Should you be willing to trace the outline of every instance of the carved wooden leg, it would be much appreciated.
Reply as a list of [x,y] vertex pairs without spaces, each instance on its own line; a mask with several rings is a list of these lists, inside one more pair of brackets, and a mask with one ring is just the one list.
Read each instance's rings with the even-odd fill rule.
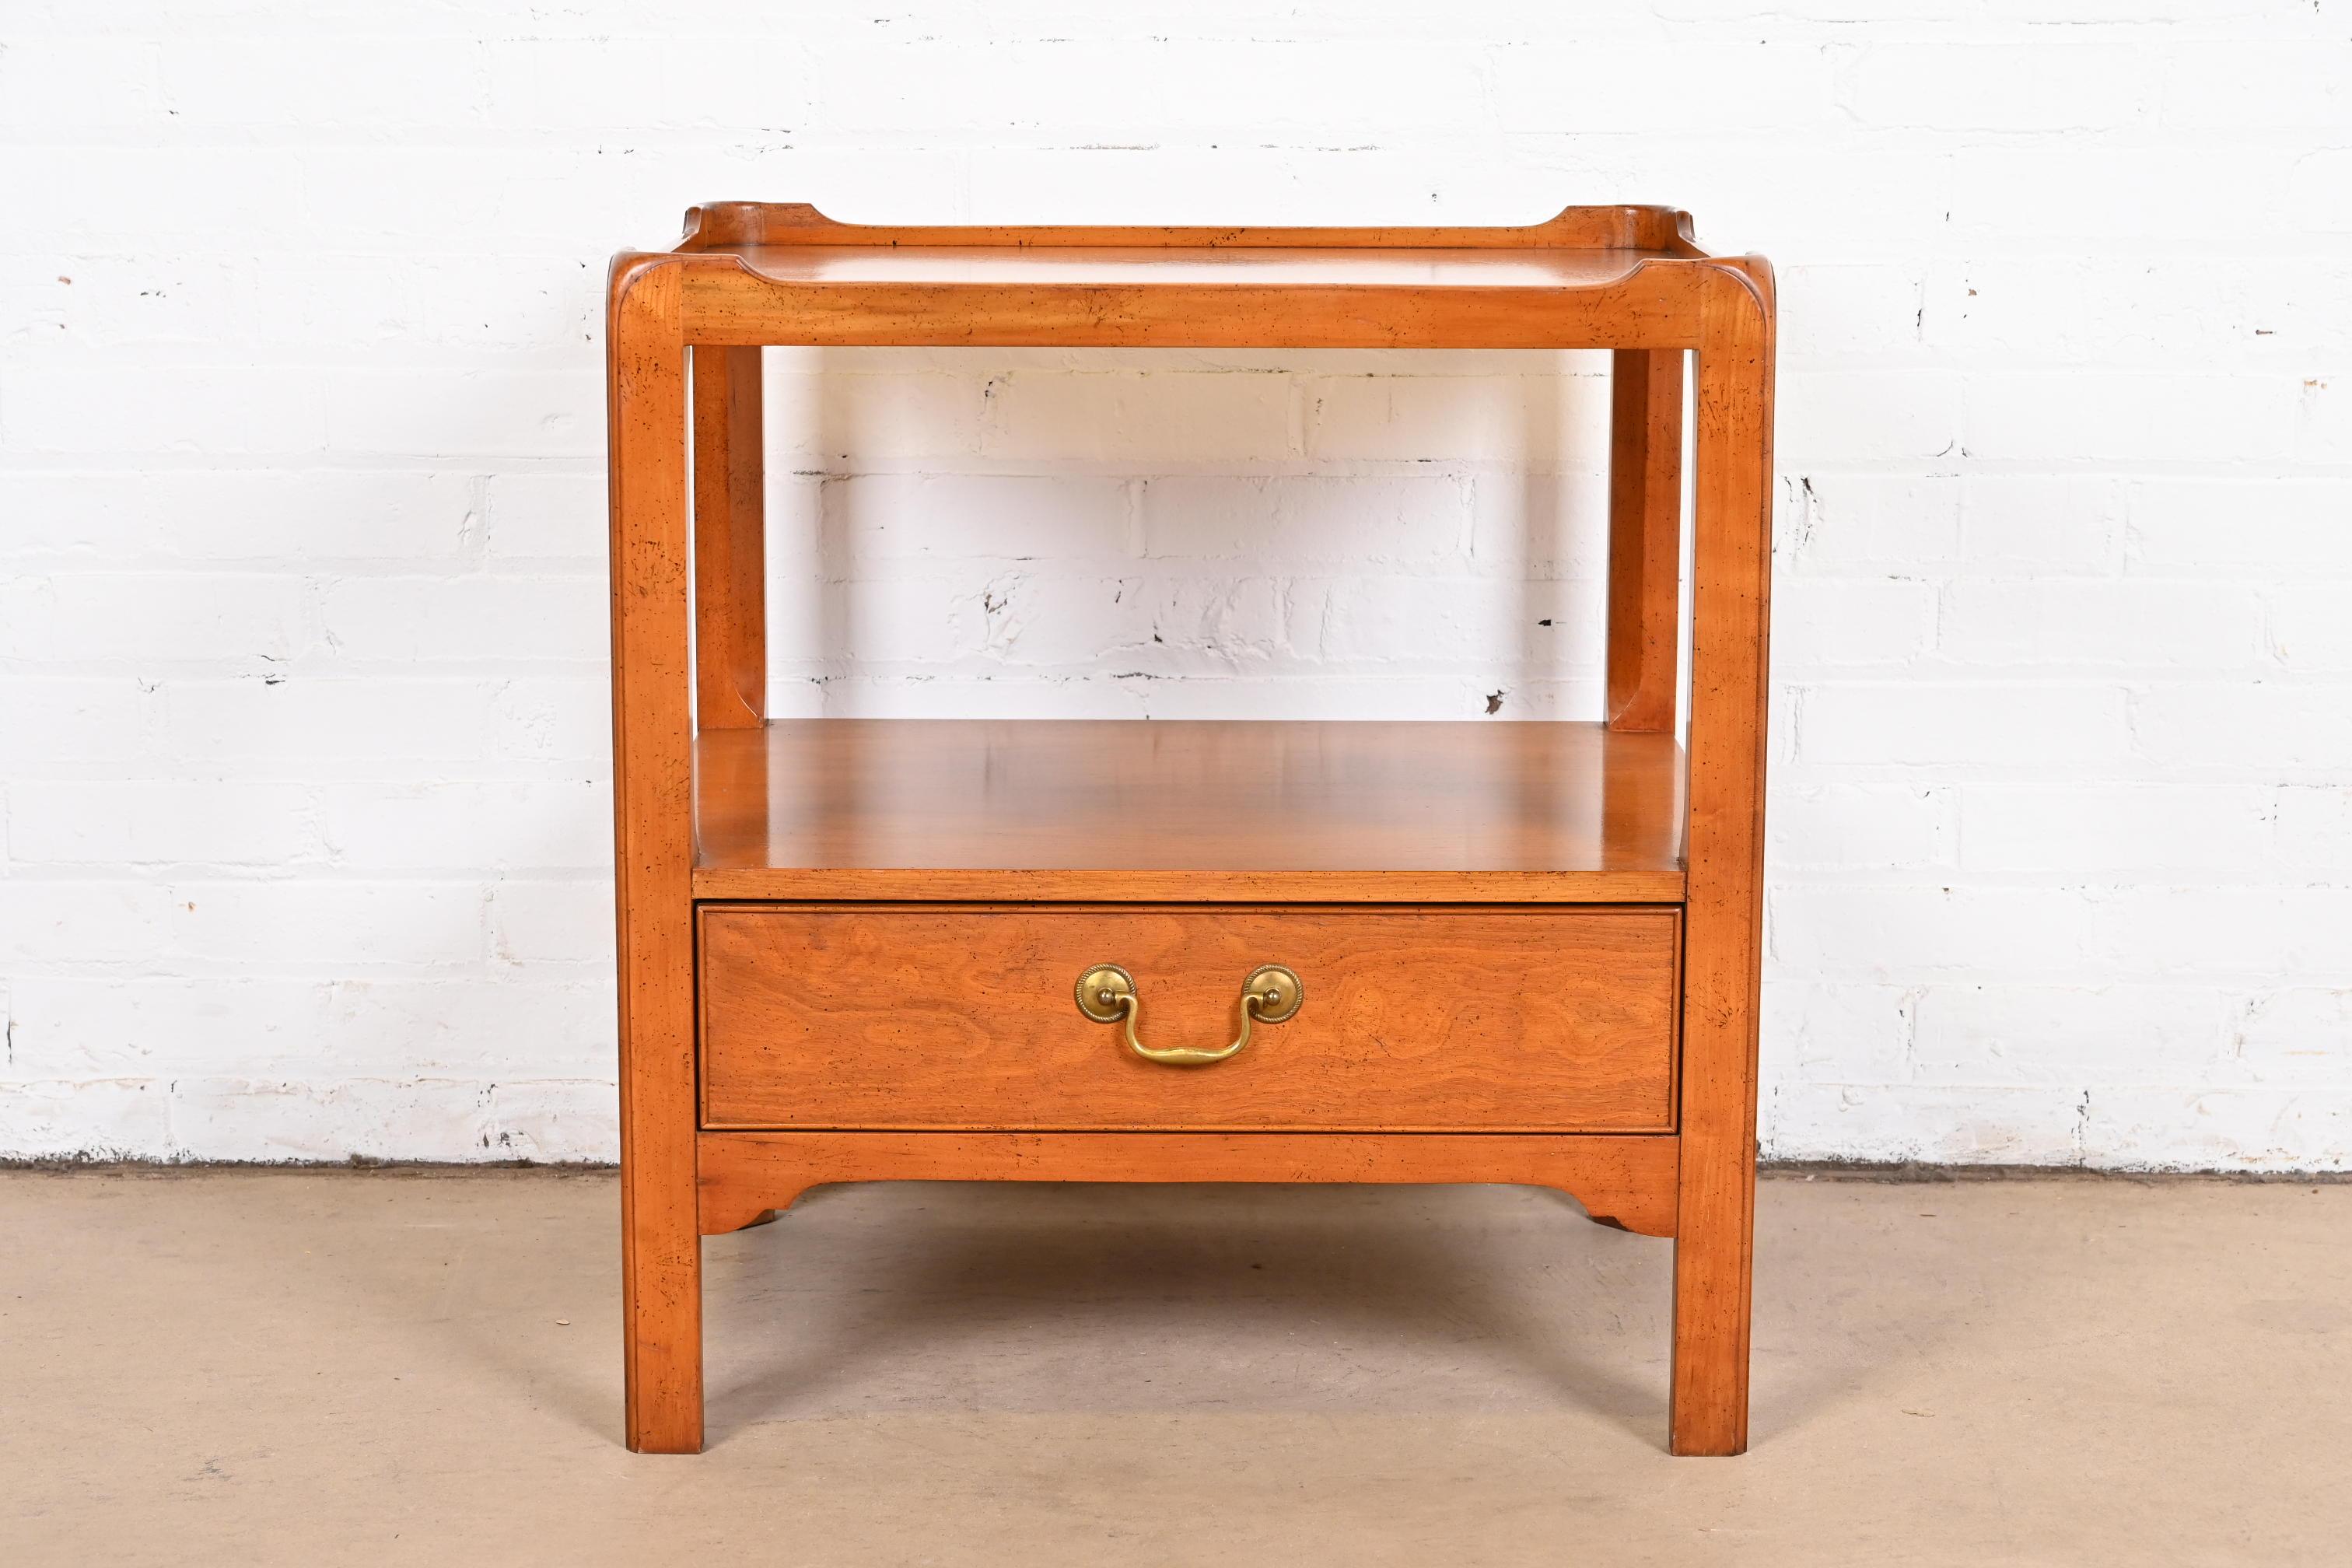
[[614,264],[608,327],[613,548],[616,863],[619,971],[623,1266],[627,1443],[636,1451],[693,1453],[702,1447],[701,1269],[697,1207],[690,819],[691,743],[686,399],[677,265],[648,258],[621,258]]
[[1693,666],[1679,1189],[1675,1249],[1671,1446],[1677,1455],[1736,1455],[1747,1447],[1756,1100],[1757,995],[1760,952],[1763,788],[1770,512],[1772,350],[1769,271],[1758,263],[1725,265],[1708,279],[1697,370]]

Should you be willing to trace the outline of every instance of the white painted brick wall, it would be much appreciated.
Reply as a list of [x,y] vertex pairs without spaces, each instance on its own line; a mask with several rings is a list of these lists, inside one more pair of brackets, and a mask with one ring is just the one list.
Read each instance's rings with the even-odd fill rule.
[[[854,219],[1315,223],[1529,220],[1569,202],[1668,201],[1780,264],[1784,308],[1764,1133],[1773,1155],[2274,1169],[2352,1167],[2352,33],[2344,0],[1664,0],[1614,9],[1509,0],[1273,6],[1233,0],[781,8],[740,0],[315,7],[272,0],[14,0],[0,35],[0,1156],[609,1158],[613,1131],[600,321],[604,257],[667,237],[697,198],[808,199]],[[784,713],[1258,715],[1590,716],[1598,704],[1605,382],[1576,354],[772,353],[775,705]]]

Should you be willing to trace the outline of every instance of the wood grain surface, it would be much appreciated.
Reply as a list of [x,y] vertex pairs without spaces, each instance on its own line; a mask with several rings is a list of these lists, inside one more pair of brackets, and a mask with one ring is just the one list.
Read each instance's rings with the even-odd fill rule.
[[1613,355],[1605,709],[1612,731],[1669,731],[1675,729],[1679,682],[1682,468],[1685,355],[1675,351],[1621,351]]
[[1544,223],[1516,227],[1227,228],[845,225],[803,205],[720,202],[693,210],[678,250],[684,328],[695,344],[908,345],[1690,348],[1696,341],[1693,262],[1701,257],[1685,214],[1656,206],[1570,207]]
[[1197,287],[1503,289],[1553,289],[1597,287],[1617,282],[1654,253],[1629,249],[1223,247],[1177,250],[1168,247],[781,246],[745,247],[732,251],[761,279],[784,283],[1053,286],[1160,289]]
[[688,209],[677,252],[692,254],[766,246],[817,246],[860,248],[937,247],[1031,249],[1133,247],[1191,251],[1245,248],[1634,250],[1682,257],[1698,256],[1688,213],[1660,205],[1623,205],[1570,206],[1538,223],[1500,226],[1381,226],[872,225],[835,221],[807,203],[710,202]]
[[757,727],[764,719],[766,667],[761,353],[757,347],[730,348],[696,348],[691,359],[694,453],[694,596],[697,677],[697,721],[702,729]]
[[[627,1416],[631,1447],[684,1452],[702,1441],[698,1229],[740,1225],[814,1182],[892,1176],[1126,1179],[1530,1180],[1566,1186],[1634,1228],[1676,1237],[1672,1448],[1732,1454],[1746,1445],[1770,514],[1773,280],[1762,258],[1707,256],[1672,208],[1586,207],[1518,228],[1004,227],[841,225],[803,205],[724,203],[695,209],[678,249],[614,258],[609,323]],[[755,353],[763,344],[1587,348],[1617,350],[1608,729],[1589,725],[761,723]],[[1269,961],[1300,971],[1307,1005],[1230,1061],[1197,1069],[1150,1065],[1077,1013],[1069,987],[1087,964],[1119,963],[1136,974],[1151,1044],[1222,1046],[1238,1025],[1241,976]],[[1668,534],[1682,351],[1696,352],[1688,784],[1672,734]],[[702,658],[694,668],[687,486],[698,465]],[[698,389],[688,452],[688,347],[720,370]],[[694,900],[930,900],[754,907]],[[697,1101],[696,1022],[707,1031],[705,1100]]]
[[614,785],[624,1303],[627,1443],[642,1452],[698,1452],[703,1438],[700,1255],[695,1215],[695,1027],[691,870],[691,756],[686,353],[678,324],[677,274],[667,266],[614,264],[608,320]]
[[[752,1128],[1652,1131],[1672,1130],[1677,915],[1666,910],[1570,910],[919,908],[704,906],[700,920],[705,1126]],[[1256,1026],[1247,1049],[1214,1066],[1179,1068],[1146,1061],[1127,1048],[1120,1026],[1089,1021],[1073,1000],[1076,976],[1099,963],[1128,969],[1141,1000],[1139,1036],[1149,1047],[1223,1047],[1238,1034],[1242,981],[1261,963],[1285,963],[1302,978],[1306,1002],[1287,1023]]]
[[738,256],[680,258],[686,330],[696,343],[858,346],[1442,348],[1687,348],[1695,346],[1688,262],[1645,256],[1605,276],[1432,283],[1398,276],[1381,283],[1260,279],[1125,283],[1067,278],[1030,281],[825,279],[801,280],[769,277]]
[[1551,1186],[1574,1195],[1596,1221],[1644,1235],[1670,1237],[1675,1221],[1675,1141],[1671,1135],[1361,1135],[1324,1133],[704,1132],[699,1141],[701,1224],[706,1235],[742,1229],[820,1184],[874,1180],[1327,1183],[1503,1183]]
[[1618,733],[1587,723],[818,720],[772,722],[761,731],[706,731],[698,740],[698,897],[1316,901],[1673,901],[1681,899],[1682,752],[1671,735]]
[[1705,316],[1708,343],[1697,356],[1688,943],[1685,986],[1681,1163],[1675,1275],[1671,1447],[1681,1454],[1735,1455],[1747,1447],[1759,988],[1763,914],[1764,791],[1771,532],[1773,351],[1772,276],[1760,258],[1718,268]]

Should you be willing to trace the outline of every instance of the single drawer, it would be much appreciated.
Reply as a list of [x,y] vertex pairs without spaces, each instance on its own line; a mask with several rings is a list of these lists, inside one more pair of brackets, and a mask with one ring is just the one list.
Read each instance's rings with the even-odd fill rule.
[[[705,1124],[735,1128],[1056,1129],[1658,1131],[1673,1128],[1679,915],[1674,909],[1478,910],[790,906],[702,905],[698,921],[702,1087]],[[1250,1014],[1249,1043],[1223,1059],[1181,1065],[1140,1057],[1127,1040],[1129,984],[1138,1042],[1150,1051],[1203,1057],[1232,1046]],[[1245,1004],[1244,980],[1269,964],[1294,973],[1296,992],[1269,973]],[[1092,973],[1087,999],[1100,1022],[1079,1006],[1078,980]]]

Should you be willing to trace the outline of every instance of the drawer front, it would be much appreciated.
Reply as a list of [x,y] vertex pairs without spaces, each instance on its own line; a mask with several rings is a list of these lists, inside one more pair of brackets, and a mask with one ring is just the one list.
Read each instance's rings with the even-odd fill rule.
[[[1679,916],[1673,909],[1465,910],[702,906],[699,916],[702,1094],[706,1125],[740,1128],[830,1128],[1662,1131],[1673,1128]],[[1244,980],[1266,963],[1295,971],[1304,991],[1296,1013],[1278,1024],[1255,1022],[1245,1048],[1212,1065],[1162,1065],[1129,1049],[1122,1021],[1093,1022],[1076,1005],[1077,977],[1107,963],[1132,977],[1139,1042],[1152,1050],[1218,1051],[1240,1034]]]

